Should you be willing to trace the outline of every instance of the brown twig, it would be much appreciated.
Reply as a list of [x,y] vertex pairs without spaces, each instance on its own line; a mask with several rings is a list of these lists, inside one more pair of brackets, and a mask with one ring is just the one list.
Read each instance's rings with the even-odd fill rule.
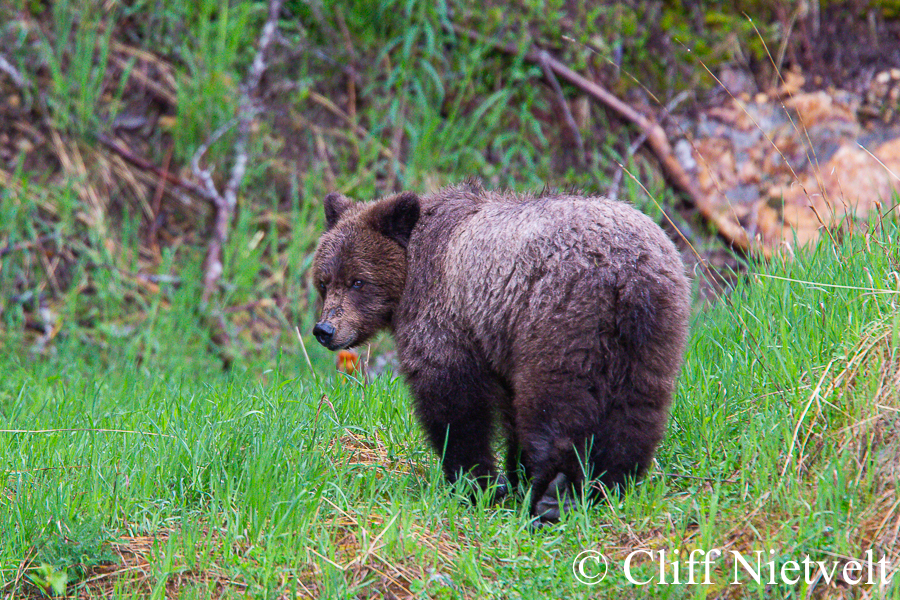
[[346,49],[350,62],[345,71],[347,73],[348,113],[354,124],[357,116],[356,101],[357,94],[356,90],[357,84],[359,78],[357,64],[357,56],[354,48],[352,39],[343,14],[343,10],[340,6],[336,6],[335,11],[336,19],[339,25]]
[[206,191],[192,182],[183,180],[176,175],[164,169],[133,153],[129,150],[107,136],[100,134],[97,138],[101,143],[115,152],[127,161],[141,169],[152,172],[166,181],[202,198],[207,198]]
[[258,40],[257,51],[242,88],[241,98],[236,121],[237,135],[233,150],[234,158],[229,177],[222,192],[217,189],[212,178],[211,169],[202,169],[199,164],[202,157],[213,143],[235,124],[230,123],[216,131],[197,151],[192,162],[193,171],[202,184],[205,196],[212,202],[215,212],[212,238],[208,245],[204,276],[204,288],[202,299],[204,305],[208,302],[223,271],[222,250],[227,240],[232,217],[237,203],[237,193],[245,174],[248,160],[247,146],[253,117],[258,111],[255,101],[263,74],[267,67],[266,58],[267,51],[276,33],[280,11],[284,0],[270,0],[268,17]]
[[162,200],[165,189],[174,147],[170,145],[163,163],[162,172],[159,176],[157,187],[154,196],[152,206],[152,221],[149,228],[148,237],[150,243],[156,253],[158,253],[158,239],[157,235],[161,220],[160,216],[162,208]]
[[[19,589],[20,584],[31,564],[37,554],[37,552],[34,545],[27,550],[25,557],[21,562],[17,568],[16,575],[9,587],[14,592]],[[14,597],[12,593],[6,597],[11,599]]]
[[[663,129],[656,121],[652,120],[624,102],[600,85],[574,71],[544,51],[529,50],[521,57],[526,61],[549,69],[555,76],[568,82],[639,128],[646,137],[646,142],[657,158],[666,177],[674,187],[686,195],[702,212],[707,203],[703,202],[699,189],[678,161]],[[498,50],[511,55],[521,55],[519,46],[488,40],[476,32],[454,25],[455,32],[470,39],[487,44]],[[708,218],[712,216],[704,214]]]
[[19,72],[4,56],[0,55],[0,72],[6,73],[15,85],[20,89],[26,89],[26,83],[24,77]]
[[542,67],[545,77],[550,83],[559,99],[565,120],[575,140],[578,152],[578,162],[582,165],[586,164],[586,158],[584,141],[567,102],[561,86],[550,65],[551,57],[547,51],[543,50],[538,53],[541,59],[540,66]]

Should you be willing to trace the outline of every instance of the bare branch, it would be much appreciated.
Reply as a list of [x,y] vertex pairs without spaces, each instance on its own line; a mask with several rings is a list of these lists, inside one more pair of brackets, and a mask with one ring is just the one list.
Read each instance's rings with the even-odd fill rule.
[[574,119],[562,89],[550,65],[551,57],[547,51],[543,50],[539,52],[540,64],[544,72],[545,77],[550,83],[559,99],[567,125],[575,139],[578,155],[579,163],[583,165],[586,161],[585,147],[584,142],[578,127]]
[[4,56],[0,55],[0,71],[6,73],[17,87],[21,89],[26,88],[26,82],[23,76],[19,72]]
[[[262,77],[267,67],[266,59],[267,51],[276,35],[279,15],[284,0],[270,0],[268,16],[258,39],[256,54],[241,88],[241,97],[237,117],[215,131],[195,152],[192,162],[193,172],[202,185],[205,195],[215,207],[215,218],[212,236],[209,242],[205,266],[203,300],[204,305],[208,302],[223,272],[222,250],[227,240],[232,217],[237,201],[237,194],[244,177],[249,159],[247,149],[252,120],[258,112],[256,100]],[[233,160],[230,174],[223,190],[219,192],[213,180],[211,168],[203,169],[199,162],[212,145],[226,132],[237,125],[237,135],[233,149]]]
[[[543,66],[553,72],[555,76],[568,82],[639,128],[646,137],[646,142],[657,158],[664,173],[673,186],[688,196],[703,213],[706,205],[698,188],[676,158],[663,128],[655,121],[642,114],[597,83],[586,78],[568,67],[547,53],[530,50],[523,55],[524,60],[534,64]],[[489,40],[475,32],[458,26],[453,26],[453,30],[459,34],[471,39],[488,44],[498,50],[511,55],[521,55],[521,50],[518,46]]]
[[[248,159],[246,147],[250,129],[250,119],[242,118],[238,125],[238,134],[234,149],[235,157],[234,162],[229,180],[226,185],[223,195],[226,206],[230,212],[236,207],[237,199],[237,191],[244,176]],[[247,112],[249,115],[253,112],[252,107],[248,107]]]
[[203,186],[198,188],[203,196],[212,202],[215,208],[224,202],[212,178],[212,169],[204,169],[199,165],[202,158],[208,151],[210,147],[220,139],[223,135],[234,127],[240,121],[237,117],[232,119],[217,129],[198,147],[193,156],[191,162],[192,170]]
[[252,64],[245,87],[245,94],[250,95],[255,94],[259,86],[263,74],[267,66],[265,60],[265,56],[277,30],[278,18],[284,0],[272,0],[269,5],[269,14],[260,36],[257,47],[257,53]]
[[187,181],[170,172],[164,170],[142,157],[135,154],[114,140],[102,134],[97,137],[101,143],[115,152],[132,164],[143,170],[150,171],[163,178],[170,183],[178,186],[187,191],[202,197],[207,197],[207,190],[197,185],[191,181]]

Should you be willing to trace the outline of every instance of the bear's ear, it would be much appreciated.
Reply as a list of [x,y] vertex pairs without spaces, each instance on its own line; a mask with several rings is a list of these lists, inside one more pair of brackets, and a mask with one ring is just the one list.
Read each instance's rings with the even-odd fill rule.
[[340,217],[352,203],[350,199],[337,192],[327,194],[324,200],[324,209],[326,220],[326,231],[332,229],[340,219]]
[[376,213],[374,226],[380,233],[394,240],[403,247],[407,247],[413,229],[419,220],[420,212],[420,202],[418,196],[411,192],[404,192],[384,203],[380,210]]

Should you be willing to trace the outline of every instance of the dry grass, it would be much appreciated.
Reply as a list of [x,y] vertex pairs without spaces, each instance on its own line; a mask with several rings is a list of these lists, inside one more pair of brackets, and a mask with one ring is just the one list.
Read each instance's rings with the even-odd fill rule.
[[[338,515],[326,522],[326,530],[335,550],[333,559],[325,556],[311,547],[307,547],[310,562],[296,582],[304,598],[317,598],[322,592],[319,581],[322,575],[317,563],[325,562],[343,573],[349,588],[358,590],[357,598],[378,598],[401,599],[418,597],[413,583],[437,578],[447,581],[462,542],[453,540],[447,532],[431,530],[414,523],[402,525],[400,513],[389,519],[377,514],[353,515],[343,510]],[[439,559],[435,565],[429,567],[412,554],[399,560],[388,557],[397,555],[395,551],[383,552],[387,544],[386,535],[393,528],[403,528],[402,532],[396,533],[407,547],[424,548]]]
[[[284,573],[279,582],[280,598],[319,598],[323,592],[321,564],[326,563],[342,572],[350,589],[358,589],[357,598],[378,598],[401,599],[418,597],[413,583],[435,579],[447,581],[460,546],[447,532],[430,530],[415,523],[407,524],[399,535],[406,546],[425,549],[438,558],[437,564],[429,567],[411,553],[397,561],[395,549],[386,551],[386,534],[401,526],[399,513],[390,518],[375,514],[365,515],[351,514],[332,505],[339,513],[325,521],[323,527],[334,551],[333,559],[307,545],[307,563]],[[119,597],[123,591],[140,594],[161,593],[166,600],[179,598],[186,588],[205,590],[212,599],[252,593],[251,586],[215,563],[222,550],[220,537],[207,531],[195,547],[196,553],[189,557],[176,550],[169,555],[169,548],[179,548],[177,530],[163,530],[153,535],[121,537],[110,545],[118,561],[91,567],[75,588],[70,588],[68,597],[81,599]],[[35,566],[30,555],[19,567],[17,581],[23,581],[24,574]],[[46,597],[33,586],[27,586],[30,598]],[[159,571],[160,564],[167,565],[165,574]],[[245,553],[246,549],[236,548],[236,552]],[[287,590],[296,590],[295,596]]]
[[[95,567],[84,582],[80,597],[112,597],[118,587],[149,592],[160,585],[160,577],[151,564],[158,563],[172,532],[163,532],[153,536],[143,536],[121,539],[113,544],[113,549],[120,559],[118,564]],[[171,558],[170,574],[164,578],[165,598],[178,598],[181,590],[188,586],[204,588],[210,591],[212,597],[220,597],[228,590],[245,590],[248,584],[230,578],[227,573],[213,562],[201,569],[188,568],[189,560],[176,552]],[[217,553],[213,543],[217,538],[213,535],[209,546],[200,550],[212,557]]]
[[900,565],[900,464],[900,346],[898,340],[897,320],[881,324],[861,340],[844,367],[835,379],[834,385],[843,394],[853,391],[858,381],[866,379],[879,382],[873,394],[862,395],[861,400],[866,403],[868,417],[841,430],[842,447],[850,449],[859,457],[858,482],[867,475],[865,465],[871,465],[876,488],[875,500],[860,513],[857,531],[860,546],[876,549],[888,557],[896,572]]
[[333,439],[329,446],[329,455],[339,469],[351,466],[358,466],[375,468],[378,479],[388,474],[424,476],[425,465],[415,464],[411,461],[392,458],[377,432],[373,433],[372,439],[345,429],[342,437]]
[[[871,548],[887,557],[895,566],[900,564],[900,496],[897,483],[900,478],[900,350],[896,320],[889,319],[872,327],[846,356],[827,365],[812,393],[796,427],[794,440],[798,455],[795,462],[796,477],[808,477],[821,471],[822,465],[814,461],[827,445],[836,448],[835,456],[851,457],[855,475],[849,485],[856,486],[864,485],[869,477],[875,484],[875,501],[864,508],[859,516],[858,539],[860,547]],[[791,463],[785,465],[786,474]]]

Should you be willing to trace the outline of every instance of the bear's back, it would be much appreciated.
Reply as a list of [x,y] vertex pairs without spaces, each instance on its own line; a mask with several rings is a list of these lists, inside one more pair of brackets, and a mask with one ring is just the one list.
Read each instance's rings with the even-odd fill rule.
[[[423,214],[410,243],[410,257],[407,290],[404,294],[408,317],[428,321],[430,327],[469,337],[496,365],[510,362],[512,348],[571,331],[596,331],[616,326],[632,295],[649,293],[664,300],[669,296],[673,306],[687,306],[689,289],[681,258],[671,241],[651,219],[627,204],[602,198],[544,194],[536,196],[484,191],[474,185],[445,189],[423,200]],[[595,340],[572,340],[575,345],[595,344]]]

